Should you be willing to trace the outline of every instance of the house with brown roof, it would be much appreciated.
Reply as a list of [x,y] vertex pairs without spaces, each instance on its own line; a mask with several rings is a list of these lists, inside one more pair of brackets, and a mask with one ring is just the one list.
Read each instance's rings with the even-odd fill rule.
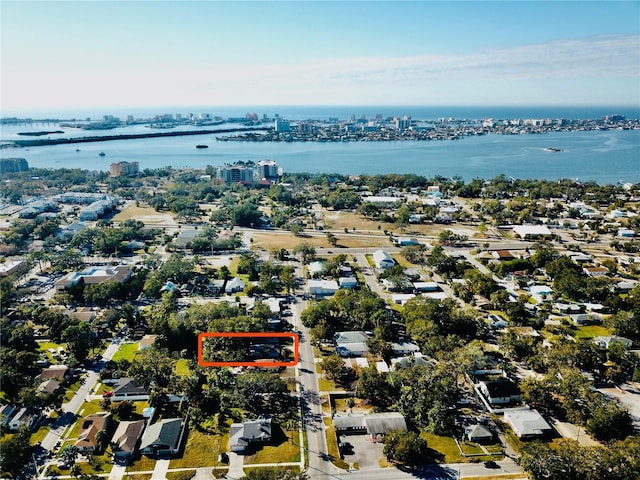
[[131,457],[135,452],[136,446],[142,435],[145,425],[145,420],[138,420],[136,421],[126,421],[120,422],[111,440],[110,445],[112,451],[115,457],[118,458],[123,459]]
[[93,452],[99,446],[96,436],[101,430],[107,430],[111,419],[111,412],[97,412],[84,417],[80,433],[74,445],[81,452]]
[[48,367],[43,369],[42,369],[41,373],[36,376],[35,379],[43,382],[47,380],[56,379],[63,383],[64,383],[71,373],[69,368],[65,365],[52,365]]

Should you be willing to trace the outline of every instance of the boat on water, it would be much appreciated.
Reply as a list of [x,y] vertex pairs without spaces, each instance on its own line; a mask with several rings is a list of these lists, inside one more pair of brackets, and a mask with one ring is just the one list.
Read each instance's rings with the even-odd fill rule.
[[208,148],[208,145],[200,144],[196,145],[196,148],[199,149],[204,149]]
[[563,150],[562,148],[548,147],[543,149],[546,151],[549,152],[562,152]]
[[107,154],[104,152],[100,152],[98,155],[102,157],[103,157]]

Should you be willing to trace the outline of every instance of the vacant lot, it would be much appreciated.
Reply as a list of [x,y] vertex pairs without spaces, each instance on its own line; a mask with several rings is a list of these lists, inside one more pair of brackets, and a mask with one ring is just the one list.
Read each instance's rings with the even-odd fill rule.
[[141,221],[145,224],[175,224],[175,222],[172,215],[168,213],[160,213],[149,207],[138,207],[133,204],[128,206],[120,212],[114,216],[113,220],[117,222],[123,222],[130,219],[133,219]]

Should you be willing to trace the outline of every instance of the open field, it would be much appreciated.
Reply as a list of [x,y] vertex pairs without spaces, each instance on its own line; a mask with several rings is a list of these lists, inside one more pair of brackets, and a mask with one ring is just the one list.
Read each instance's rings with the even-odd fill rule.
[[125,222],[126,220],[133,219],[141,221],[146,224],[175,224],[173,217],[170,213],[160,213],[149,207],[139,207],[132,204],[127,207],[113,217],[114,222]]
[[611,335],[611,329],[609,329],[600,325],[587,325],[583,326],[578,326],[575,331],[572,328],[572,335],[577,339],[583,339],[594,338],[600,336],[604,336]]
[[228,442],[228,434],[222,435],[210,435],[191,429],[188,433],[188,437],[182,457],[172,459],[170,463],[170,468],[195,468],[211,466],[216,466],[217,461],[217,457],[220,452],[226,451]]
[[118,351],[114,355],[112,359],[113,361],[117,361],[124,360],[133,361],[138,350],[138,342],[132,343],[124,343],[120,345]]

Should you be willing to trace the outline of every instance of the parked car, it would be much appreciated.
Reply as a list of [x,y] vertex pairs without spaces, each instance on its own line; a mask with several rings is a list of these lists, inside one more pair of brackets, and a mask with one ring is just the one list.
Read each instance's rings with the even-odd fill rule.
[[103,398],[105,398],[112,397],[113,395],[113,391],[107,391],[102,394]]

